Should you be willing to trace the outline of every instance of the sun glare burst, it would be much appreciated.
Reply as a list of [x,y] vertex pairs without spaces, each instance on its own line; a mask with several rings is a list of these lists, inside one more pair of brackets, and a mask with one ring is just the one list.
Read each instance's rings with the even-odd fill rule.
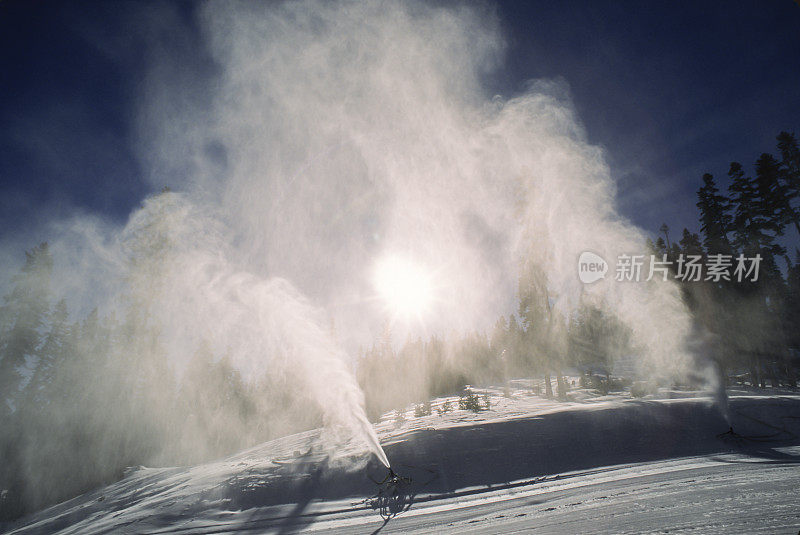
[[388,256],[379,261],[376,267],[374,278],[375,287],[381,297],[395,315],[407,318],[415,316],[419,318],[427,311],[433,299],[433,288],[430,274],[421,266],[405,258],[394,256]]

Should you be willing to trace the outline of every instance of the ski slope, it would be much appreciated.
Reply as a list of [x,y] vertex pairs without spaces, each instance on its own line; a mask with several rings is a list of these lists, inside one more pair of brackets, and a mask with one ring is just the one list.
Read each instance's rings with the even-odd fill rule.
[[437,414],[446,399],[435,400],[432,416],[415,417],[410,407],[403,418],[388,414],[376,427],[395,470],[413,480],[385,505],[382,518],[373,479],[382,479],[387,471],[355,444],[327,447],[324,433],[312,431],[272,441],[226,459],[194,467],[131,469],[121,481],[32,515],[6,528],[9,533],[296,533],[518,533],[799,533],[800,521],[800,396],[735,393],[729,401],[734,436],[712,400],[699,393],[666,392],[642,401],[625,395],[595,396],[586,391],[574,391],[570,402],[547,401],[521,387],[504,396],[497,390],[486,391],[492,408],[476,413],[458,410]]
[[[694,457],[563,474],[557,478],[512,488],[504,488],[468,496],[421,503],[384,523],[364,512],[309,519],[306,531],[324,533],[371,533],[383,526],[381,533],[592,533],[796,533],[800,527],[799,497],[800,473],[793,464],[754,461],[744,456],[727,454],[713,457]],[[281,523],[271,526],[277,532],[281,532]],[[787,453],[800,454],[800,449]]]

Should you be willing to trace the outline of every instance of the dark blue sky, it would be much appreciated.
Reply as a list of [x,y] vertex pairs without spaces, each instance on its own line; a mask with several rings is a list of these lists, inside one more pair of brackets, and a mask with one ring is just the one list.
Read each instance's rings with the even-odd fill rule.
[[[510,96],[520,91],[531,78],[558,78],[565,81],[591,142],[603,146],[618,184],[623,214],[653,233],[666,221],[677,235],[685,225],[697,231],[695,196],[703,172],[713,172],[726,187],[725,173],[731,160],[740,160],[749,168],[762,151],[775,151],[775,136],[782,130],[800,132],[800,6],[790,0],[705,2],[595,1],[500,2],[498,12],[510,43],[506,65],[486,81],[490,92]],[[134,151],[136,103],[153,43],[180,56],[182,65],[201,87],[213,71],[196,32],[192,3],[175,3],[166,25],[154,3],[69,3],[7,0],[0,2],[0,231],[7,234],[79,208],[121,222],[150,190]]]

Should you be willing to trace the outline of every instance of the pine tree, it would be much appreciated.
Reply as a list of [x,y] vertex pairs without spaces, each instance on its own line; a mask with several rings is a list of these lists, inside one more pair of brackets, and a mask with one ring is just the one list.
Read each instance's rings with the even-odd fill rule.
[[763,215],[769,223],[769,229],[777,235],[783,235],[786,224],[793,223],[800,234],[800,223],[797,219],[797,215],[791,206],[790,202],[791,194],[784,180],[784,170],[778,160],[770,154],[764,152],[756,162],[756,188],[760,198]]
[[748,257],[752,257],[759,253],[762,257],[762,269],[767,278],[773,279],[779,275],[774,256],[785,254],[785,249],[774,241],[782,231],[782,226],[776,217],[775,198],[767,179],[755,180],[745,175],[740,163],[732,162],[729,173],[732,182],[730,187],[731,195],[735,208],[733,221],[734,239],[733,246]]
[[529,356],[532,367],[544,372],[546,395],[551,398],[553,394],[550,377],[552,372],[556,372],[556,377],[559,387],[558,396],[562,399],[566,399],[566,385],[561,374],[567,347],[566,321],[554,309],[545,274],[541,268],[529,262],[519,280],[519,312],[524,350]]
[[759,174],[755,179],[746,176],[740,164],[732,162],[729,174],[732,180],[730,190],[735,209],[733,222],[734,234],[734,246],[747,258],[761,257],[761,262],[758,281],[746,281],[733,285],[737,307],[739,313],[732,313],[729,332],[731,342],[737,346],[740,352],[750,356],[750,367],[751,383],[764,387],[764,377],[761,370],[764,359],[773,359],[782,346],[780,325],[778,315],[785,291],[785,283],[776,262],[776,257],[785,254],[785,249],[775,241],[785,226],[780,210],[780,194],[775,192],[772,177],[773,162],[762,156],[759,167]]
[[62,299],[55,306],[49,317],[49,330],[39,354],[39,361],[26,390],[25,401],[28,411],[44,411],[53,403],[54,391],[59,371],[70,356],[70,328],[66,301]]
[[682,238],[679,243],[680,249],[680,254],[687,255],[703,255],[703,250],[699,235],[695,233],[691,233],[688,229],[683,228]]
[[659,236],[656,240],[654,244],[654,253],[658,258],[662,258],[664,254],[667,254],[667,247],[665,242],[663,238]]
[[703,243],[707,254],[732,254],[732,248],[728,237],[733,221],[730,211],[731,207],[730,200],[720,193],[711,174],[705,173],[702,178],[704,185],[697,191],[698,201],[696,205],[700,211],[701,230],[704,236]]
[[41,342],[40,331],[44,326],[48,311],[49,287],[53,264],[51,255],[47,243],[43,243],[26,253],[26,262],[18,275],[14,277],[12,292],[6,296],[2,314],[7,327],[0,340],[0,415],[9,413],[18,399],[25,377],[20,370],[31,360],[36,360]]
[[669,237],[669,228],[667,224],[663,223],[659,229],[662,234],[663,232],[666,242],[666,247],[668,250],[671,249],[671,245]]
[[52,268],[52,258],[47,244],[43,243],[26,253],[26,261],[19,273],[12,280],[12,291],[6,297],[1,313],[3,331],[0,335],[0,430],[0,488],[4,495],[0,503],[0,520],[11,519],[25,512],[27,479],[24,475],[25,466],[24,455],[30,448],[25,447],[29,424],[20,415],[20,406],[23,400],[21,388],[26,378],[22,368],[30,363],[38,362],[41,343],[41,332],[44,328],[49,307],[49,287]]
[[791,206],[791,221],[800,233],[800,209],[797,205],[798,199],[800,199],[800,150],[796,137],[792,134],[785,132],[781,132],[777,137],[778,145],[778,149],[781,155],[781,160],[779,164],[779,179],[785,191],[786,196]]
[[[787,288],[786,297],[784,302],[785,306],[783,317],[787,343],[796,351],[800,348],[800,332],[797,327],[800,323],[800,250],[795,250],[795,261],[793,265],[789,267],[787,274]],[[787,360],[785,372],[791,386],[796,387],[797,383],[796,372]]]

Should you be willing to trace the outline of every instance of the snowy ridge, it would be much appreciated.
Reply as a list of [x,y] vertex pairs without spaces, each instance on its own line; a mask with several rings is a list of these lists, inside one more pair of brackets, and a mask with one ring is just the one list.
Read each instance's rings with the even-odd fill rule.
[[[369,478],[381,479],[385,474],[378,462],[349,444],[327,449],[318,430],[281,438],[219,461],[189,468],[132,468],[121,481],[40,512],[7,527],[10,533],[289,533],[302,530],[344,533],[439,532],[507,532],[545,527],[544,532],[638,532],[674,528],[681,522],[701,532],[798,533],[800,518],[794,491],[800,484],[800,395],[767,396],[739,393],[730,399],[734,435],[724,434],[729,428],[710,398],[694,393],[671,399],[632,399],[626,395],[593,397],[581,391],[573,393],[575,401],[559,403],[517,389],[504,397],[500,391],[490,390],[491,409],[475,413],[457,409],[440,415],[434,408],[447,400],[435,400],[433,415],[414,418],[412,408],[401,418],[389,414],[375,427],[395,470],[412,478],[400,513],[385,522],[373,507],[376,488]],[[716,507],[720,510],[719,527],[704,515]]]

